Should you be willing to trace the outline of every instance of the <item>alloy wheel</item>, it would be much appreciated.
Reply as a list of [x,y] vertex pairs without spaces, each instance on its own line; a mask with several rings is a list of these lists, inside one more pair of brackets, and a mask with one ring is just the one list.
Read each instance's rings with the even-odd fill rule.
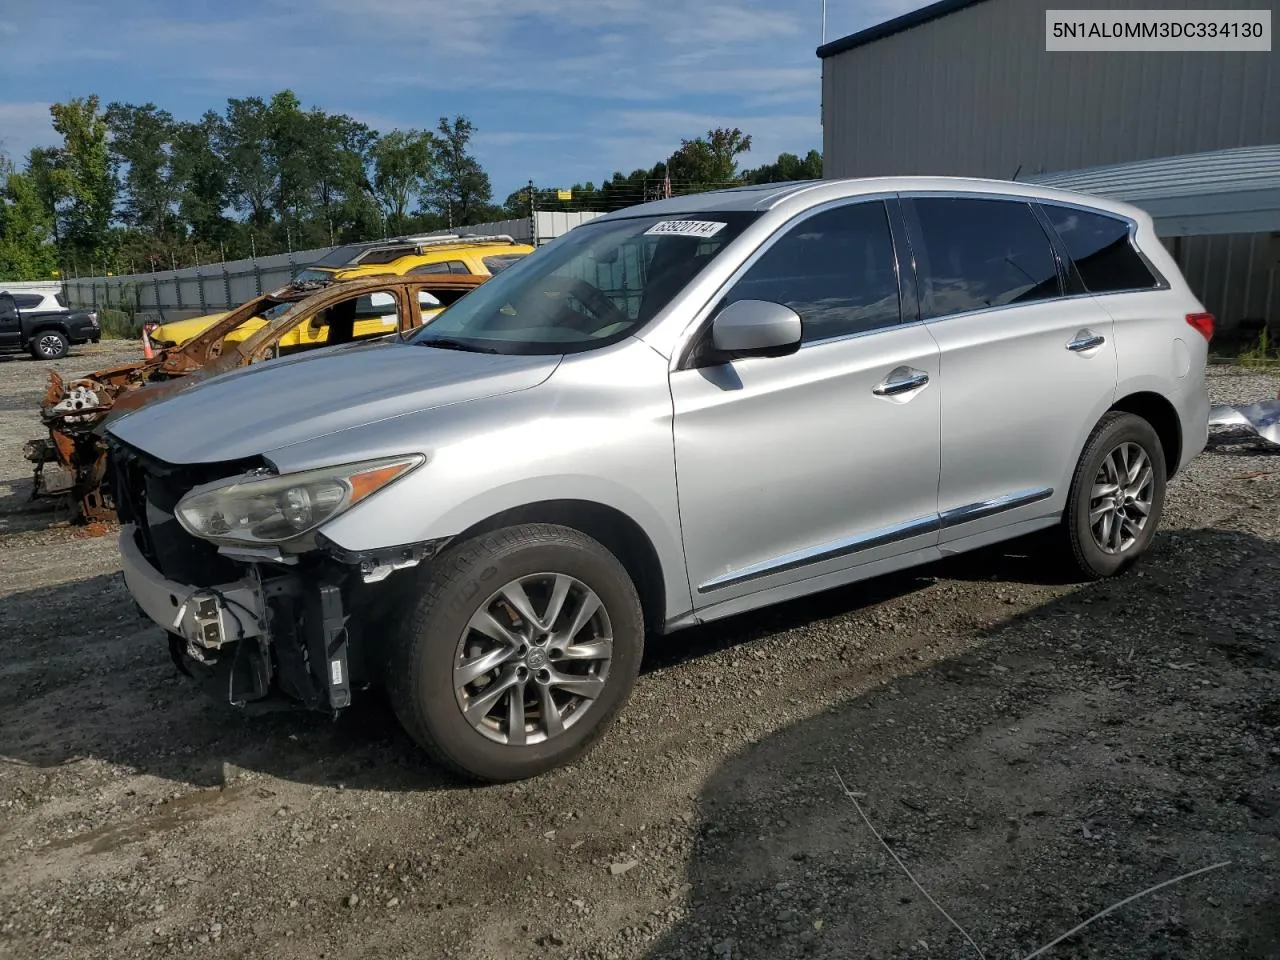
[[1089,524],[1095,544],[1105,553],[1114,555],[1125,552],[1138,540],[1146,526],[1151,512],[1155,491],[1154,471],[1147,453],[1139,444],[1127,441],[1118,445],[1103,458],[1091,490],[1089,510]]
[[598,595],[579,580],[565,574],[541,573],[518,578],[503,586],[478,607],[460,638],[453,666],[453,686],[458,705],[473,728],[494,742],[517,746],[546,742],[582,720],[604,691],[613,654],[613,636],[609,615]]
[[55,358],[60,354],[62,347],[62,342],[60,338],[52,335],[46,335],[39,340],[37,348],[43,357],[50,358]]

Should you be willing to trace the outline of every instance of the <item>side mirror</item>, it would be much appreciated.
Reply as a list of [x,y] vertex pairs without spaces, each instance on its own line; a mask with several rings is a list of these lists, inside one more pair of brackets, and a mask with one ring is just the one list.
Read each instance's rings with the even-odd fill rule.
[[729,304],[717,314],[712,323],[712,345],[716,352],[732,358],[756,356],[769,357],[785,356],[799,350],[802,330],[801,319],[797,313],[785,305],[761,300],[741,300]]

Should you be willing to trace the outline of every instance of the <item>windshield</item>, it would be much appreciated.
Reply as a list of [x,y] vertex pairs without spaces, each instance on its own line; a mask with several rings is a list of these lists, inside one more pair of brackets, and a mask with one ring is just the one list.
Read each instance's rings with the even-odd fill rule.
[[593,349],[613,343],[640,330],[757,217],[755,213],[738,211],[721,213],[676,214],[591,222],[577,227],[550,246],[516,261],[407,339],[419,345],[513,354],[561,354]]
[[516,253],[514,254],[493,255],[484,257],[483,262],[491,275],[495,275],[501,272],[516,262],[523,257],[527,255],[526,253]]
[[313,266],[300,270],[291,282],[296,283],[300,283],[314,281],[325,281],[333,279],[335,271],[328,269],[319,269]]
[[346,266],[356,261],[360,254],[376,244],[367,242],[340,246],[310,264],[309,267],[325,267],[336,268]]

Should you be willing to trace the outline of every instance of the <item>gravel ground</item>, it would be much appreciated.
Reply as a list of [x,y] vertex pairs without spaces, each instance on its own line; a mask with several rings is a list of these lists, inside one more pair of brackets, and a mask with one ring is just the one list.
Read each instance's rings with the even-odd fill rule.
[[[0,955],[16,958],[153,957],[562,957],[587,958],[962,957],[978,955],[894,864],[835,779],[838,772],[885,841],[990,958],[1020,958],[1105,907],[1158,882],[1226,860],[1231,865],[1153,893],[1093,924],[1047,957],[1280,958],[1280,457],[1237,445],[1200,456],[1171,486],[1164,525],[1146,562],[1119,580],[1067,586],[1015,544],[650,642],[644,674],[620,723],[582,764],[521,785],[461,786],[427,763],[376,699],[331,722],[308,714],[246,718],[194,692],[174,673],[157,630],[138,618],[120,581],[112,538],[85,538],[47,509],[32,509],[20,442],[39,433],[34,408],[49,368],[80,373],[137,355],[137,344],[101,344],[52,365],[15,358],[0,367],[0,858]],[[1280,378],[1213,370],[1213,399],[1237,403],[1275,396]]]

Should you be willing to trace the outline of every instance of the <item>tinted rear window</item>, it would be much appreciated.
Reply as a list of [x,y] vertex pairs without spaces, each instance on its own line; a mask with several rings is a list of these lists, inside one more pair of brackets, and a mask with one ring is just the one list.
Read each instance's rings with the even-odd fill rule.
[[64,308],[68,308],[69,302],[64,293],[58,292],[55,296],[57,303]]
[[1102,293],[1155,288],[1159,282],[1132,245],[1129,223],[1113,216],[1044,203],[1043,208],[1071,258],[1087,290],[1092,293]]
[[923,316],[927,319],[1061,296],[1057,265],[1049,238],[1028,202],[1002,199],[930,197],[911,200],[916,222],[914,233]]

